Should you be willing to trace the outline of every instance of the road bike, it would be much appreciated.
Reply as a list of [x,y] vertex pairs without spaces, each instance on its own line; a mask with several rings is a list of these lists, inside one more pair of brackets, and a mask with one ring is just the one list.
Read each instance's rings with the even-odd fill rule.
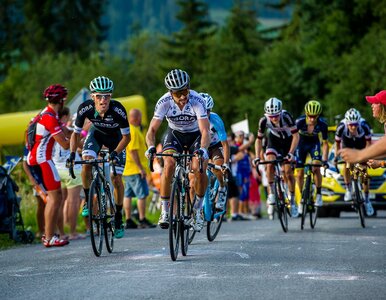
[[[219,232],[224,218],[226,214],[228,188],[227,184],[228,180],[228,171],[224,172],[221,166],[216,165],[212,163],[208,163],[207,171],[208,181],[208,185],[205,196],[204,201],[204,217],[207,222],[207,238],[211,243],[215,239]],[[220,184],[217,178],[213,172],[213,170],[217,170],[222,172],[223,179],[225,186],[226,190],[225,195],[226,201],[224,205],[224,210],[217,210],[215,206],[218,193],[219,186]]]
[[305,181],[303,187],[301,203],[302,204],[301,221],[301,229],[303,231],[307,213],[309,214],[310,220],[310,225],[313,230],[315,227],[318,215],[318,208],[315,204],[316,193],[316,189],[314,181],[314,175],[313,168],[322,166],[319,162],[319,164],[306,163],[308,164],[304,164],[304,169]]
[[[93,252],[98,258],[102,252],[103,240],[105,240],[106,248],[109,253],[112,253],[114,244],[115,216],[115,204],[110,183],[106,177],[109,176],[109,172],[105,172],[105,164],[110,163],[112,166],[114,175],[116,175],[115,165],[108,160],[108,151],[104,150],[99,151],[100,159],[94,159],[74,161],[74,164],[87,164],[92,166],[92,181],[90,186],[88,202],[90,234],[91,241]],[[72,166],[69,167],[70,175],[74,178],[76,178]]]
[[282,157],[278,157],[276,160],[262,161],[257,163],[256,170],[260,176],[261,175],[258,167],[259,165],[272,164],[274,167],[274,190],[271,192],[274,194],[276,207],[281,226],[284,232],[288,232],[288,216],[291,216],[290,209],[290,202],[288,198],[288,194],[287,190],[285,186],[284,177],[282,173],[281,167],[282,163],[286,161]]
[[[181,252],[183,256],[187,256],[189,241],[193,240],[191,234],[194,234],[193,226],[193,210],[194,202],[191,201],[190,196],[190,184],[189,177],[191,160],[194,155],[189,153],[187,149],[184,149],[183,153],[156,153],[149,161],[150,170],[153,172],[153,163],[154,157],[172,157],[176,160],[176,164],[172,180],[169,213],[169,245],[171,258],[174,262],[177,258],[179,250],[179,244],[181,241]],[[202,159],[199,159],[200,169],[202,172]]]
[[362,188],[362,184],[367,185],[369,181],[369,176],[367,170],[367,165],[359,163],[351,164],[344,162],[340,161],[340,162],[335,163],[335,168],[336,166],[339,174],[338,164],[345,163],[345,168],[349,169],[353,190],[352,195],[352,199],[353,207],[356,213],[358,213],[361,225],[364,229],[366,227],[365,220],[366,211],[365,208],[365,202],[363,193]]

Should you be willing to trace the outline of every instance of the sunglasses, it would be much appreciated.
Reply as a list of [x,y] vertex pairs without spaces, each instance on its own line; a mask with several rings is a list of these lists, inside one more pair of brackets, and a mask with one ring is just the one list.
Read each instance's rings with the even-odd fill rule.
[[110,99],[112,95],[111,93],[106,93],[108,94],[93,94],[97,100],[106,99]]
[[314,119],[318,118],[319,115],[307,115],[308,118],[313,118]]
[[180,98],[182,96],[187,96],[189,92],[189,89],[185,89],[183,90],[175,91],[171,91],[171,92],[175,97]]
[[271,119],[275,119],[279,117],[280,115],[281,114],[278,114],[274,115],[268,115],[268,118]]
[[360,125],[357,123],[351,123],[349,124],[348,125],[348,126],[353,127],[357,127]]

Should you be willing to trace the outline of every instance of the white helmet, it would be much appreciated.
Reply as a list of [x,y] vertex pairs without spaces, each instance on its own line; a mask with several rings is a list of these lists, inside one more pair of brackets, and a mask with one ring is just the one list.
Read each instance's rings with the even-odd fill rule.
[[203,92],[199,93],[206,101],[206,109],[208,110],[212,110],[212,109],[214,105],[214,101],[212,97],[207,93],[201,93]]
[[355,108],[350,108],[345,114],[345,119],[348,124],[353,123],[359,123],[361,116],[358,110],[354,109]]
[[168,90],[179,91],[177,90],[182,90],[186,88],[189,88],[190,80],[189,75],[185,71],[178,69],[174,69],[169,72],[166,76],[164,82],[165,80],[165,85]]
[[279,114],[282,110],[282,101],[274,97],[266,101],[264,107],[265,113],[269,115],[274,115]]

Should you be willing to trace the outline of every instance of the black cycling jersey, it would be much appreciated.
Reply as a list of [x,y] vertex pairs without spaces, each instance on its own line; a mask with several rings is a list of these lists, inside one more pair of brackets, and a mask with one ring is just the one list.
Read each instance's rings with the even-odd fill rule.
[[335,139],[336,142],[342,142],[342,148],[348,148],[363,149],[366,145],[366,141],[371,141],[371,130],[370,126],[365,119],[362,118],[359,123],[356,134],[351,134],[348,128],[348,124],[345,120],[341,121],[336,130]]
[[270,121],[270,119],[266,116],[262,117],[259,122],[258,134],[257,138],[262,139],[264,136],[266,129],[269,129],[270,134],[277,137],[277,138],[284,139],[288,138],[298,131],[295,124],[294,120],[290,113],[289,113],[283,109],[280,115],[280,121],[279,125],[276,125]]
[[306,115],[301,115],[296,121],[296,125],[298,129],[299,135],[300,136],[299,145],[304,141],[311,142],[319,142],[319,133],[323,134],[322,135],[322,139],[327,141],[328,137],[328,125],[324,118],[319,117],[316,123],[312,132],[310,134],[308,131],[308,126],[306,122]]
[[115,100],[110,100],[109,108],[105,114],[103,118],[99,115],[95,108],[95,104],[93,100],[88,100],[79,105],[75,122],[74,129],[75,133],[80,133],[84,124],[86,117],[90,120],[97,131],[102,133],[106,135],[112,135],[116,136],[119,132],[119,130],[122,135],[126,135],[130,133],[130,129],[127,116],[126,110],[123,105],[119,102]]

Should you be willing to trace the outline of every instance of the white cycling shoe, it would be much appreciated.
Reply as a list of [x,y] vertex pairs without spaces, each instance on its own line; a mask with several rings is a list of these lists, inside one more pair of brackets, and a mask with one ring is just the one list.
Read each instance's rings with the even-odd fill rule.
[[291,205],[291,217],[296,218],[299,216],[298,208],[297,208],[296,204],[292,204],[294,205]]
[[323,205],[322,195],[320,194],[316,194],[315,206],[318,207],[322,207]]
[[161,211],[161,212],[158,223],[159,227],[163,229],[168,229],[169,225],[169,212],[165,211]]
[[226,192],[224,191],[219,191],[218,196],[218,198],[215,206],[217,210],[223,210],[225,209],[226,197]]
[[203,209],[197,210],[194,207],[193,212],[194,213],[193,228],[194,230],[200,232],[202,229],[204,225],[204,222]]
[[374,210],[372,206],[371,202],[367,202],[366,204],[365,202],[365,208],[367,216],[372,216],[374,214]]
[[352,201],[352,193],[350,191],[346,190],[344,197],[344,201],[349,202],[347,201]]

